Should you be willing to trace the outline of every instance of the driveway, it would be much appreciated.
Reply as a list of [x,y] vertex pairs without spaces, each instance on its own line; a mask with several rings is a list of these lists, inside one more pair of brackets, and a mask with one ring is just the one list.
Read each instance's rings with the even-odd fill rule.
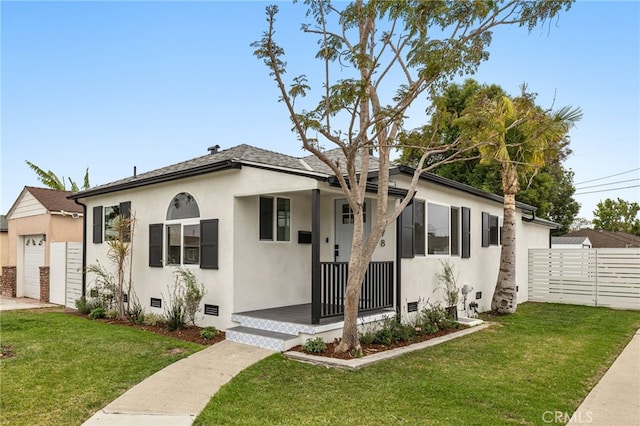
[[26,309],[32,309],[48,307],[58,307],[59,305],[52,304],[48,303],[43,303],[38,300],[27,298],[13,298],[4,296],[0,296],[0,311],[4,311]]

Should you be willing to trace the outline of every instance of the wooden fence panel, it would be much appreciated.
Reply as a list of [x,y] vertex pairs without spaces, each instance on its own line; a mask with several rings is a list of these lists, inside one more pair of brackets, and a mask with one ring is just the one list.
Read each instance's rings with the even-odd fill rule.
[[563,303],[631,309],[640,309],[640,249],[630,248],[626,249],[529,249],[528,267],[529,279],[529,288],[528,297],[530,301]]

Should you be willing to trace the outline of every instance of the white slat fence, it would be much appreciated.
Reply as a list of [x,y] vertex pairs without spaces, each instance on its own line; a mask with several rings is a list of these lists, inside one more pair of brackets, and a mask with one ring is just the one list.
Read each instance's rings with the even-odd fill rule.
[[564,303],[640,310],[640,248],[626,248],[623,249],[529,249],[528,270],[529,281],[528,296],[529,301]]

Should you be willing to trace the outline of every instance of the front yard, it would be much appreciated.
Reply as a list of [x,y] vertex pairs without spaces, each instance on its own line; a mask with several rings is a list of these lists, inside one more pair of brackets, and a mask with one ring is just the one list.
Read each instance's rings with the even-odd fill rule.
[[[243,371],[217,393],[195,422],[199,425],[222,424],[453,424],[543,424],[543,413],[559,411],[571,414],[640,327],[640,312],[564,305],[526,303],[520,306],[516,315],[488,319],[498,324],[474,334],[356,371],[343,371],[298,363],[276,354]],[[159,369],[204,347],[124,326],[103,323],[60,312],[18,312],[3,312],[0,318],[2,352],[13,356],[0,358],[0,423],[14,425],[59,424],[78,425],[129,388]]]
[[495,425],[510,424],[544,424],[550,412],[572,413],[640,327],[640,312],[565,305],[527,303],[520,306],[515,316],[486,318],[499,324],[474,334],[356,371],[343,371],[302,364],[277,354],[243,371],[217,393],[196,421],[197,425],[224,424],[228,425],[265,424],[293,425],[324,424],[376,425],[383,424]]
[[79,425],[126,390],[160,369],[205,347],[124,326],[112,325],[61,312],[23,311],[1,313],[0,324],[2,353],[9,356],[0,358],[0,423],[9,425]]

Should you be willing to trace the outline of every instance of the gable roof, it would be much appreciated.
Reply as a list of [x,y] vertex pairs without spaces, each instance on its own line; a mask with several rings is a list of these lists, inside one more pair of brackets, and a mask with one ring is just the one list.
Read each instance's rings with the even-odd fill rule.
[[577,245],[582,245],[588,240],[588,236],[559,236],[551,238],[552,244]]
[[623,232],[613,232],[587,228],[565,234],[563,237],[588,237],[592,244],[592,248],[617,248],[640,247],[640,236],[633,235]]
[[60,212],[71,213],[83,213],[82,207],[69,198],[74,193],[70,191],[56,190],[48,188],[25,186],[23,190],[9,210],[8,217],[27,191],[50,213],[56,213]]
[[[329,167],[314,155],[308,155],[304,157],[296,157],[245,144],[241,144],[224,150],[215,152],[176,164],[139,174],[72,194],[70,199],[78,199],[147,185],[229,169],[238,169],[245,165],[310,177],[325,181],[335,186],[337,180]],[[502,203],[503,197],[430,173],[424,173],[421,178],[428,181],[487,199]],[[537,207],[519,202],[515,202],[518,208],[532,212],[533,216],[531,221],[556,228],[557,224],[535,218]],[[337,161],[344,160],[344,155],[339,147],[325,152],[330,159]],[[374,157],[370,157],[369,164],[370,177],[375,177],[379,168],[379,161]],[[392,163],[395,173],[412,174],[414,169],[410,167],[397,165]],[[390,192],[397,196],[403,196],[400,192],[407,192],[398,188],[389,188]],[[355,167],[360,168],[359,161]]]

